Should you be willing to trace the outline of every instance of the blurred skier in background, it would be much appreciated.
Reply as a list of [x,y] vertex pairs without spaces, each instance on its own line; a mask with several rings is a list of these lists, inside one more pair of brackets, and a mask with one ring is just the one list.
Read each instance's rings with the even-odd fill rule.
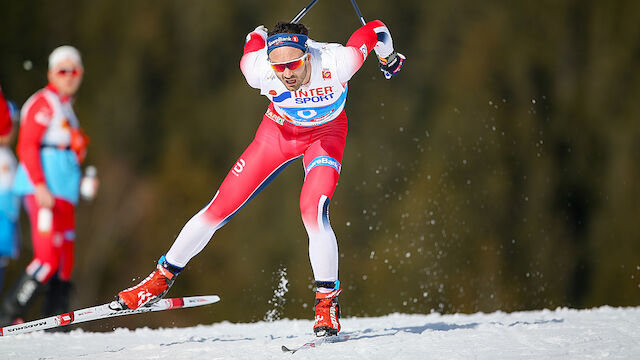
[[0,326],[21,322],[27,308],[38,292],[47,290],[43,305],[44,316],[67,312],[72,288],[71,277],[74,261],[75,221],[75,206],[78,202],[80,182],[82,176],[80,166],[85,157],[89,140],[82,130],[72,107],[74,96],[82,83],[84,70],[80,52],[72,46],[60,46],[51,53],[48,60],[48,84],[29,98],[22,108],[17,148],[19,164],[14,183],[14,191],[22,197],[29,218],[34,255],[23,274],[3,301],[0,310]]
[[12,129],[13,128],[12,123],[12,111],[10,102],[4,97],[1,86],[0,87],[0,140],[3,140],[3,138],[9,137]]
[[19,240],[18,221],[20,206],[18,196],[15,195],[12,189],[17,163],[16,159],[10,147],[11,141],[13,137],[14,129],[13,123],[18,119],[18,109],[14,103],[5,99],[0,88],[0,293],[2,293],[6,269],[9,263],[10,259],[16,259],[19,254]]
[[391,36],[386,26],[380,21],[371,21],[353,33],[346,45],[315,42],[308,38],[308,30],[303,24],[279,22],[270,32],[262,25],[247,35],[240,67],[249,85],[257,89],[271,101],[261,122],[254,139],[232,168],[209,204],[188,221],[167,253],[160,258],[155,271],[140,283],[119,293],[117,302],[111,303],[114,308],[136,308],[157,301],[165,295],[177,276],[190,260],[203,249],[216,231],[224,225],[250,200],[254,197],[289,164],[301,158],[304,166],[305,176],[300,197],[300,206],[303,222],[309,236],[309,255],[315,280],[315,318],[314,331],[318,336],[335,335],[340,329],[338,296],[341,290],[338,274],[338,250],[336,237],[329,223],[328,208],[339,178],[347,132],[347,118],[344,110],[349,81],[362,65],[370,52],[374,50],[379,58],[381,69],[387,78],[396,75],[404,63],[404,57],[394,51]]

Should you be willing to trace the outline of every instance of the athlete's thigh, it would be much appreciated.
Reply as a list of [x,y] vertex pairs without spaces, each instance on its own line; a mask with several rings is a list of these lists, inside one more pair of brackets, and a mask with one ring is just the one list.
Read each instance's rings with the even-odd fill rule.
[[34,256],[36,258],[46,261],[55,257],[55,247],[53,241],[53,232],[49,231],[45,233],[39,231],[37,224],[38,224],[38,217],[39,209],[34,195],[28,195],[24,197],[25,209],[29,219],[30,225],[32,245]]
[[233,166],[223,181],[214,199],[205,211],[210,219],[222,220],[231,215],[261,190],[290,162],[298,157],[281,145],[279,132],[270,123],[261,125],[255,137]]
[[327,211],[328,203],[333,195],[338,182],[339,177],[342,166],[342,157],[345,143],[342,134],[333,134],[333,136],[324,137],[320,140],[313,143],[305,152],[303,160],[305,168],[305,178],[300,197],[300,206],[303,220],[307,226],[317,221],[319,211]]
[[303,186],[303,194],[314,189],[329,197],[333,194],[342,167],[342,163],[347,131],[346,118],[336,119],[336,123],[318,130],[318,134],[313,137],[313,142],[309,145],[304,153],[303,161],[305,172],[305,182]]

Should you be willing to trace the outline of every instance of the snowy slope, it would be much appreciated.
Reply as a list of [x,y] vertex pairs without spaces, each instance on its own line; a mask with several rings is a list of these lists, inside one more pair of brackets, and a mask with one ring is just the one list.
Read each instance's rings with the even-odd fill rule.
[[640,308],[603,308],[588,310],[563,309],[512,313],[442,315],[438,314],[420,315],[394,314],[376,318],[343,318],[343,333],[351,335],[349,339],[343,342],[323,345],[293,354],[284,354],[280,345],[295,346],[301,345],[312,338],[310,320],[284,320],[243,324],[219,323],[188,328],[127,330],[119,329],[109,333],[89,333],[78,329],[68,333],[34,333],[0,338],[0,359],[172,359],[281,359],[290,357],[304,359],[573,359],[640,359]]

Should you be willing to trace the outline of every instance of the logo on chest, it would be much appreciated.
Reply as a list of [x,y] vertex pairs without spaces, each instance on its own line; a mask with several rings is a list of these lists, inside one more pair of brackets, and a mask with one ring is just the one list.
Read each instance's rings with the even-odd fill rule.
[[335,95],[333,90],[333,86],[325,86],[306,90],[288,91],[276,96],[277,93],[273,90],[269,91],[269,95],[273,96],[271,100],[275,103],[280,103],[292,98],[295,102],[295,104],[301,105],[320,102],[334,99]]
[[334,98],[335,94],[332,86],[327,86],[325,87],[320,87],[307,90],[298,90],[292,92],[295,103],[301,105],[312,103],[316,103],[335,99]]

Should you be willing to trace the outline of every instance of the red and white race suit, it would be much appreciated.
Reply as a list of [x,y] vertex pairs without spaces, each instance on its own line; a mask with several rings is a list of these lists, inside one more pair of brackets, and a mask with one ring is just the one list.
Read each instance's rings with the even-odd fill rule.
[[390,34],[381,21],[373,21],[358,29],[349,39],[346,46],[308,40],[311,70],[310,80],[297,91],[289,91],[276,76],[268,61],[266,49],[266,33],[258,29],[248,34],[240,67],[249,85],[257,89],[271,101],[253,140],[234,165],[209,204],[188,221],[166,255],[166,260],[174,266],[184,267],[190,259],[201,251],[216,231],[230,220],[241,208],[264,188],[289,164],[300,158],[303,162],[305,177],[300,196],[300,208],[303,222],[309,237],[309,254],[316,281],[334,281],[338,279],[338,249],[335,235],[329,223],[328,210],[329,202],[335,190],[340,173],[348,126],[344,109],[349,81],[361,66],[371,50],[376,50],[378,56],[387,57],[393,50]]

